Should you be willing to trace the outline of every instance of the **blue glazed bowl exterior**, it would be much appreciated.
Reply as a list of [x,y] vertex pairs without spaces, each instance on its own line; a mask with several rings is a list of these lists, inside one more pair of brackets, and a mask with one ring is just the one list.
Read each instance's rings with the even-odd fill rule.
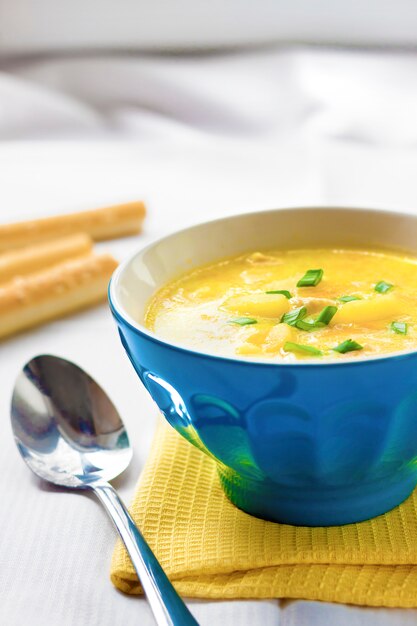
[[230,359],[207,355],[167,344],[133,326],[112,306],[122,342],[139,377],[170,424],[189,441],[216,460],[221,483],[229,499],[244,511],[263,518],[295,525],[337,525],[360,521],[379,515],[399,504],[411,493],[417,482],[417,357],[415,353],[345,363],[268,364]]
[[275,363],[214,356],[173,345],[158,338],[142,324],[149,299],[156,290],[180,274],[220,258],[254,250],[287,249],[311,247],[334,247],[387,248],[406,251],[417,257],[417,216],[367,209],[307,207],[265,211],[228,217],[188,228],[168,236],[139,251],[116,270],[110,285],[110,303],[125,348],[141,380],[171,425],[193,444],[216,460],[221,483],[230,500],[248,513],[279,522],[303,525],[327,525],[351,523],[379,515],[397,505],[409,495],[417,483],[417,351],[373,359],[353,358],[335,362]]

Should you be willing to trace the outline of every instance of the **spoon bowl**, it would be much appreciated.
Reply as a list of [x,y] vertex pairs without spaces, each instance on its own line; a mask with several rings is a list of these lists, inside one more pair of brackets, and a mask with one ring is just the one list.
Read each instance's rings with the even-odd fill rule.
[[115,490],[107,481],[113,479],[126,469],[132,459],[132,451],[124,425],[115,407],[103,389],[86,373],[78,366],[62,358],[51,355],[41,355],[34,358],[24,366],[16,381],[11,404],[11,423],[16,443],[21,455],[31,470],[41,478],[56,485],[73,489],[91,489],[108,511],[125,545],[149,602],[158,626],[199,626],[173,587]]
[[132,458],[132,451],[125,427],[115,407],[103,389],[86,373],[73,363],[52,355],[43,355],[35,358],[27,364],[17,378],[12,398],[12,426],[16,443],[22,456],[32,471],[46,480],[60,486],[85,489],[88,482],[100,479],[112,480],[127,468]]

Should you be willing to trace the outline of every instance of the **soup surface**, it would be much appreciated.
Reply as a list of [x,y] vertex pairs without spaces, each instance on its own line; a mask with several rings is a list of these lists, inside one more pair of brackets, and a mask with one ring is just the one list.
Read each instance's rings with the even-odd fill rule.
[[194,270],[167,284],[153,296],[146,314],[146,325],[163,339],[201,351],[227,356],[277,361],[354,359],[365,356],[373,356],[417,348],[417,259],[392,252],[352,249],[305,249],[307,250],[255,252],[223,260]]

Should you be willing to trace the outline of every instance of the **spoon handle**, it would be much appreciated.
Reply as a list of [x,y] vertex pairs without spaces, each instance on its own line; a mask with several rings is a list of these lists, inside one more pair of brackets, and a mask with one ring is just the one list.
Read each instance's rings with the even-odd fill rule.
[[121,499],[111,485],[103,481],[97,481],[89,485],[106,509],[113,521],[125,545],[151,607],[154,616],[158,626],[198,626],[198,622],[194,618],[172,585],[155,556],[137,527]]

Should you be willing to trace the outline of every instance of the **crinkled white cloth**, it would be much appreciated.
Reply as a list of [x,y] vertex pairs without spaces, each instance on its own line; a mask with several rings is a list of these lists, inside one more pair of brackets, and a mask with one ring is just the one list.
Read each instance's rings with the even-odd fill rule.
[[[96,56],[0,62],[0,220],[99,206],[142,196],[148,201],[149,215],[143,237],[101,245],[122,258],[139,245],[185,224],[233,212],[292,205],[331,204],[374,206],[415,211],[417,206],[417,54],[285,48],[226,55],[176,56]],[[154,407],[136,377],[120,345],[106,306],[28,333],[0,345],[0,444],[0,622],[12,626],[30,625],[91,626],[153,624],[145,600],[126,597],[113,590],[107,576],[115,534],[100,506],[89,496],[54,491],[30,475],[15,450],[8,421],[9,401],[15,375],[24,362],[36,353],[53,352],[79,362],[106,387],[126,421],[135,450],[133,466],[116,484],[127,501],[146,458],[154,423]],[[417,611],[370,609],[306,602],[191,602],[191,607],[202,626],[212,624],[251,626],[320,626],[327,624],[358,626],[405,626],[417,622]]]

